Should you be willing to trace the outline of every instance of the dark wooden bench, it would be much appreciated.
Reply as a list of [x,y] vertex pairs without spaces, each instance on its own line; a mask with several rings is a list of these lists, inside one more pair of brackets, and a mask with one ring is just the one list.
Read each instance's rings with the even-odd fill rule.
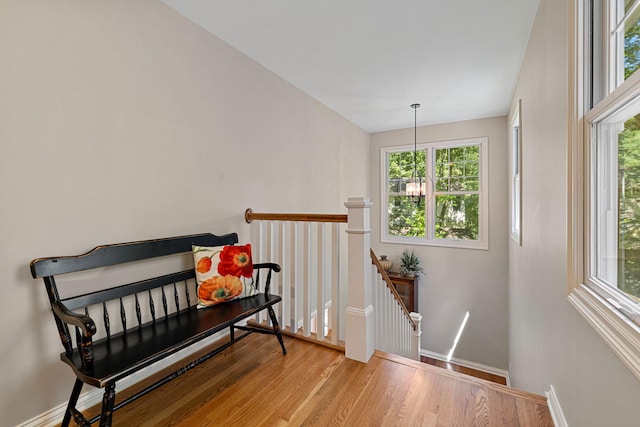
[[[239,237],[234,233],[222,236],[203,234],[99,246],[84,255],[33,259],[30,265],[33,278],[43,278],[64,350],[60,358],[72,368],[77,378],[71,394],[62,424],[67,427],[72,418],[80,425],[88,426],[100,419],[100,426],[111,426],[113,412],[198,365],[253,332],[275,334],[285,355],[286,350],[272,305],[281,301],[281,296],[269,294],[272,272],[280,272],[279,265],[272,263],[253,264],[255,285],[259,287],[261,271],[265,292],[197,310],[195,275],[191,245],[212,247],[237,244]],[[125,400],[115,403],[116,382],[191,345],[226,329],[229,328],[229,340]],[[81,291],[75,295],[61,297],[58,290],[90,286],[97,276],[102,277],[106,267],[113,269],[125,263],[130,270],[142,266],[155,271],[158,266],[145,264],[157,262],[167,264],[172,261],[170,272],[122,284],[101,286],[99,290]],[[75,407],[84,383],[104,389],[101,415],[88,420]],[[262,311],[267,310],[273,329],[256,328],[238,323]],[[85,278],[86,282],[63,280],[76,275],[65,275],[95,268],[93,280]],[[181,266],[176,273],[173,264]],[[73,334],[77,342],[74,350]],[[120,275],[131,272],[125,269]]]

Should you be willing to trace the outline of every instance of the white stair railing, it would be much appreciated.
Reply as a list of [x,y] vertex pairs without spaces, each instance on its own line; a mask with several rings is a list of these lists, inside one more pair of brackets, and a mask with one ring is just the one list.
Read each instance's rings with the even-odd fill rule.
[[[283,271],[272,279],[272,293],[282,296],[282,302],[274,307],[281,327],[284,331],[340,347],[344,339],[344,327],[341,312],[344,312],[346,301],[346,269],[342,268],[345,263],[346,252],[340,250],[346,243],[345,231],[347,219],[347,215],[293,214],[270,214],[255,213],[248,209],[245,214],[247,222],[256,224],[251,229],[251,240],[253,244],[254,262],[272,261],[281,265]],[[269,323],[266,315],[260,315],[257,321],[261,323]]]
[[375,344],[376,349],[420,361],[421,314],[417,313],[409,313],[385,272],[380,265],[375,254],[371,250],[372,265],[373,299],[376,314],[375,318],[376,336]]
[[[282,296],[282,302],[275,307],[280,326],[284,332],[323,343],[345,348],[346,357],[364,362],[368,361],[375,349],[419,360],[421,325],[422,316],[417,313],[409,313],[370,248],[369,201],[364,198],[350,198],[346,204],[349,215],[255,213],[249,208],[245,213],[246,222],[251,223],[251,241],[253,245],[254,262],[278,262],[283,271],[272,278],[272,293]],[[255,319],[258,323],[269,324],[267,316],[260,315]]]

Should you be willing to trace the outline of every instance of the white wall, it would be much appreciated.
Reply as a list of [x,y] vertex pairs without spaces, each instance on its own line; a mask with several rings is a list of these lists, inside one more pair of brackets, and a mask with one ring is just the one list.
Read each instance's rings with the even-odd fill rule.
[[368,195],[368,134],[158,2],[140,1],[6,0],[0,3],[0,281],[3,293],[0,304],[0,358],[0,425],[13,426],[56,406],[68,399],[74,376],[57,358],[62,350],[41,281],[31,279],[27,265],[34,257],[79,254],[99,244],[209,231],[220,234],[237,230],[248,239],[248,227],[242,222],[245,208],[264,211],[342,213],[347,196]]
[[[424,266],[426,276],[420,276],[418,311],[423,314],[421,348],[445,355],[449,352],[466,311],[470,312],[469,320],[456,349],[453,357],[501,369],[507,369],[508,342],[507,309],[508,248],[507,191],[508,180],[507,169],[507,121],[505,117],[493,118],[421,127],[417,128],[417,141],[421,143],[488,136],[489,159],[489,250],[477,250],[423,246],[412,246]],[[399,130],[371,134],[371,192],[374,205],[372,209],[372,245],[377,254],[387,254],[398,270],[400,256],[406,245],[381,243],[380,210],[380,164],[380,147],[413,145],[414,129]]]
[[510,242],[509,297],[510,378],[513,386],[540,393],[554,386],[568,424],[572,426],[634,426],[640,424],[640,383],[623,365],[567,301],[567,226],[568,204],[567,175],[568,38],[567,2],[542,0],[514,96],[513,105],[522,98],[522,178],[523,188],[522,247]]

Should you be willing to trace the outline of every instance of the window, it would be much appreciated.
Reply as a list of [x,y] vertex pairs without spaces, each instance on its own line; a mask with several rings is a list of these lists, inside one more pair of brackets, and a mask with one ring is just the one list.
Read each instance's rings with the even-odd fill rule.
[[574,88],[571,158],[572,203],[570,251],[573,265],[569,300],[597,331],[632,372],[640,379],[640,72],[636,72],[640,65],[640,0],[575,0],[573,4],[575,16],[575,28],[573,73],[575,77]]
[[488,249],[487,180],[487,138],[470,139],[423,144],[419,145],[416,160],[416,165],[418,172],[426,182],[426,196],[416,205],[406,193],[406,185],[411,177],[414,167],[414,158],[413,147],[386,147],[381,150],[383,176],[382,189],[382,238],[383,242]]
[[522,204],[521,197],[521,191],[522,187],[521,178],[521,123],[520,117],[521,101],[519,101],[514,114],[511,124],[511,180],[510,184],[511,190],[511,216],[511,237],[519,244],[521,244],[521,208]]
[[603,109],[607,114],[589,115],[588,123],[591,128],[588,133],[590,142],[589,155],[591,162],[589,170],[589,196],[590,204],[588,208],[589,240],[586,249],[588,271],[586,278],[591,287],[631,320],[640,325],[640,97],[627,102],[617,110]]

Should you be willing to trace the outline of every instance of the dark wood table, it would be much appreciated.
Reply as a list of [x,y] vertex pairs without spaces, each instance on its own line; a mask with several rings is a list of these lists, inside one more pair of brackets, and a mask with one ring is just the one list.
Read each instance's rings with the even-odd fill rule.
[[395,272],[388,272],[389,277],[396,290],[403,301],[409,312],[418,312],[418,290],[419,274],[414,277],[402,276]]

